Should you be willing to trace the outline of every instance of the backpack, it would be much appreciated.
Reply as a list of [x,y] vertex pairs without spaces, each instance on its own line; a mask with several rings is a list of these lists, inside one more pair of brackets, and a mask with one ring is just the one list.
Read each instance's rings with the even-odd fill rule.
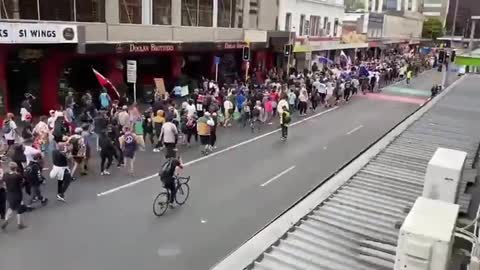
[[171,173],[173,168],[172,167],[173,163],[173,159],[171,158],[167,160],[166,160],[162,166],[161,167],[161,171],[160,169],[159,175],[162,180],[171,177]]
[[286,124],[290,124],[291,120],[291,117],[289,112],[288,111],[284,111],[284,115],[285,114],[283,123]]
[[186,123],[186,127],[189,129],[193,129],[195,127],[196,121],[194,118],[189,118]]
[[255,106],[253,110],[252,115],[254,117],[258,117],[260,116],[260,112],[259,108]]
[[4,134],[6,134],[10,133],[12,129],[11,128],[10,121],[6,121],[3,126],[3,129],[2,130]]
[[38,176],[38,172],[33,167],[37,165],[32,162],[29,165],[28,164],[24,170],[24,175],[26,179],[29,183],[33,183],[37,181]]
[[80,138],[74,138],[72,141],[72,147],[73,145],[72,153],[73,155],[78,157],[82,157],[86,156],[86,145],[84,140],[81,136]]

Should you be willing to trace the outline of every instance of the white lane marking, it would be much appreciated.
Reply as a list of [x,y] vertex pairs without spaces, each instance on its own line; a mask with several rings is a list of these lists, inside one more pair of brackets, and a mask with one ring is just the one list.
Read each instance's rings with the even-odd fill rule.
[[207,220],[203,220],[202,218],[201,223],[203,224],[207,222]]
[[[272,131],[242,142],[231,146],[210,154],[211,155],[201,157],[199,158],[185,163],[184,166],[189,166],[209,158],[213,157],[242,146],[256,141],[281,131],[281,127]],[[97,194],[98,197],[104,196],[118,191],[141,183],[149,180],[154,178],[158,176],[158,173],[151,175],[131,182],[111,189]],[[291,124],[290,127],[295,126],[299,124],[328,113],[339,108],[335,107],[308,117],[298,121]]]
[[326,149],[329,147],[325,146],[323,148],[324,150],[328,150]]
[[294,169],[295,169],[296,165],[295,165],[281,172],[264,183],[259,186],[264,187],[265,187],[265,186],[281,177]]
[[361,125],[353,129],[347,133],[346,134],[346,135],[350,135],[354,133],[364,127],[362,126],[364,125]]

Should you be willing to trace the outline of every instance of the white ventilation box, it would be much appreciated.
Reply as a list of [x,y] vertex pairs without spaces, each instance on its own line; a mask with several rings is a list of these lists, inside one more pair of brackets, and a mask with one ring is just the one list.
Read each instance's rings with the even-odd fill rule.
[[449,262],[451,258],[452,247],[454,240],[454,232],[459,210],[459,205],[449,203],[437,200],[419,197],[410,212],[407,216],[400,230],[398,243],[396,253],[395,270],[447,270],[449,267]]
[[458,195],[459,184],[462,178],[462,174],[467,154],[466,152],[455,150],[442,148],[438,148],[429,162],[425,176],[424,188],[422,196],[427,198],[445,201],[452,203],[456,203]]

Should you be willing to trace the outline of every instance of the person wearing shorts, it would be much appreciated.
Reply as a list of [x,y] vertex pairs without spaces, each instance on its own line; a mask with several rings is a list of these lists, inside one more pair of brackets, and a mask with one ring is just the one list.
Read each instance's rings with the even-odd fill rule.
[[212,146],[210,144],[211,140],[210,142],[211,129],[215,124],[215,123],[211,116],[209,112],[205,112],[204,115],[197,120],[197,130],[198,134],[200,137],[200,141],[203,146],[204,146],[204,150],[202,152],[203,154],[207,154],[212,150]]
[[22,215],[25,211],[26,207],[23,203],[23,194],[22,192],[23,176],[17,172],[17,164],[14,162],[10,162],[8,168],[9,166],[9,171],[3,175],[3,182],[5,182],[6,189],[7,193],[8,209],[3,223],[0,229],[5,230],[9,223],[9,221],[12,216],[13,212],[17,212],[17,223],[18,229],[22,229],[26,228],[22,221]]
[[[15,122],[14,121],[14,116],[12,113],[8,113],[6,118],[3,123],[4,133],[4,137],[6,141],[7,145],[7,148],[5,153],[6,155],[15,143],[15,141],[17,133],[17,126]],[[4,131],[7,130],[8,132]]]
[[[132,176],[134,172],[134,167],[135,155],[138,148],[139,143],[141,144],[138,139],[137,135],[134,133],[132,131],[129,127],[124,127],[123,132],[124,130],[124,134],[119,138],[121,148],[123,151],[123,155],[125,160],[125,164],[128,164],[129,168],[129,172]],[[144,147],[144,144],[140,146]]]

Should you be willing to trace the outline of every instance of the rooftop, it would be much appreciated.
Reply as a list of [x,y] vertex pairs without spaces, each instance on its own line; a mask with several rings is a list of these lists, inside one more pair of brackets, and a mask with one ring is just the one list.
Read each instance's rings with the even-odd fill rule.
[[456,82],[449,88],[417,111],[321,186],[229,256],[214,269],[237,269],[288,270],[292,269],[379,270],[393,269],[399,230],[417,197],[421,195],[427,164],[438,147],[453,149],[467,152],[467,158],[461,185],[459,202],[462,213],[468,213],[472,196],[466,193],[468,183],[474,183],[477,174],[474,168],[479,142],[480,127],[478,123],[480,94],[476,87],[480,84],[480,76],[468,75]]

